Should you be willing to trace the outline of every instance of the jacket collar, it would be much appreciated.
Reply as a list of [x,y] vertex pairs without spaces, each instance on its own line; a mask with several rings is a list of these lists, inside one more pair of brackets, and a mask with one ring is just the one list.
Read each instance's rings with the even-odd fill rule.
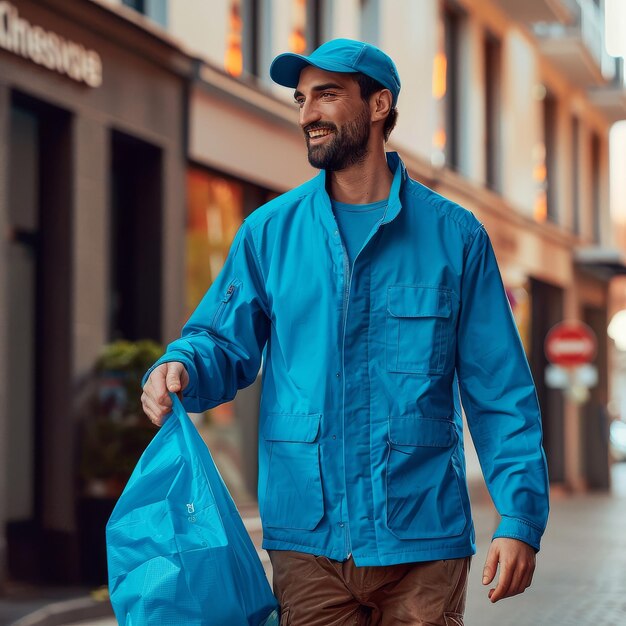
[[403,185],[407,176],[405,166],[397,152],[386,152],[388,165],[391,171],[395,173],[390,190],[389,201],[385,215],[381,223],[385,224],[393,220],[398,214],[402,207],[400,196]]
[[[398,214],[402,207],[400,197],[403,184],[407,177],[406,169],[404,164],[397,152],[386,152],[388,166],[394,174],[390,190],[388,205],[381,224],[385,224],[393,220]],[[326,170],[321,170],[315,179],[317,190],[321,193],[325,203],[330,210],[330,200],[326,188]]]

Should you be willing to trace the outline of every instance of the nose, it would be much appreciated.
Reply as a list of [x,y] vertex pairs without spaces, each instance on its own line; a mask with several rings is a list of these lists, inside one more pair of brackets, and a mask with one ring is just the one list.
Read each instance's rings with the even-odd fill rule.
[[314,101],[307,99],[304,103],[300,108],[299,117],[299,121],[300,125],[303,129],[307,126],[321,119],[321,115],[319,111],[315,105]]

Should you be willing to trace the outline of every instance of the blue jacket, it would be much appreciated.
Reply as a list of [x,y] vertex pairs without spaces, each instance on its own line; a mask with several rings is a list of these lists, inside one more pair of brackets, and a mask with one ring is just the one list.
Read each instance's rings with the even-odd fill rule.
[[224,267],[177,339],[158,362],[181,361],[187,369],[191,380],[183,395],[185,409],[201,412],[233,398],[237,390],[254,382],[263,360],[260,418],[258,496],[266,549],[296,550],[341,560],[352,554],[356,565],[378,565],[463,557],[476,552],[465,473],[462,420],[455,403],[457,384],[486,482],[502,520],[494,536],[518,538],[538,549],[548,515],[548,481],[536,392],[487,233],[473,214],[409,178],[398,154],[390,153],[387,160],[394,175],[388,206],[350,268],[325,187],[325,172],[256,210],[244,222],[234,240]]

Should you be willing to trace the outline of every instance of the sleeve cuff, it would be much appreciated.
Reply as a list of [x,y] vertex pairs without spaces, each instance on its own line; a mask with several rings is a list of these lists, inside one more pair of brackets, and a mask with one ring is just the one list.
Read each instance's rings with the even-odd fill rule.
[[491,540],[498,538],[510,538],[519,540],[528,544],[538,552],[540,549],[540,544],[543,531],[526,521],[521,519],[507,517],[503,517]]

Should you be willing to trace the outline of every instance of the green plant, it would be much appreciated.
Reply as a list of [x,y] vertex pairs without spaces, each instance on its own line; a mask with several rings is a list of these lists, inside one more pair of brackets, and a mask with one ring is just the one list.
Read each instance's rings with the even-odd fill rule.
[[155,430],[143,413],[141,405],[141,380],[144,373],[163,353],[162,346],[151,340],[145,340],[134,342],[119,340],[105,346],[95,365],[89,391],[88,409],[84,413],[81,432],[80,476],[86,491],[95,491],[94,485],[99,485],[98,490],[104,495],[118,495],[127,481],[140,456],[155,434]]
[[108,373],[117,373],[123,380],[126,393],[126,401],[127,405],[124,411],[126,415],[142,414],[140,397],[142,392],[141,385],[142,377],[146,371],[163,353],[163,346],[151,340],[141,340],[134,342],[123,340],[118,340],[105,346],[101,355],[96,362],[96,372],[102,376]]

